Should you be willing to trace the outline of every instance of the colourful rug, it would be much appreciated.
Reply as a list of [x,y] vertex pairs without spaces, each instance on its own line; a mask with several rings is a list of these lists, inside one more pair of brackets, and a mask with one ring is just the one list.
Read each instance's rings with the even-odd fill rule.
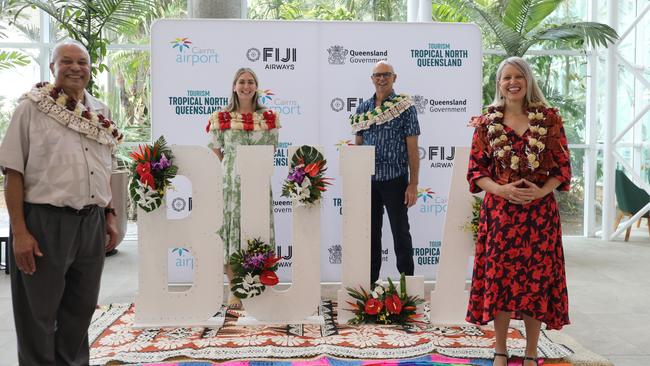
[[[335,306],[330,301],[324,301],[319,308],[319,314],[325,318],[325,325],[294,325],[236,326],[235,321],[243,312],[229,310],[223,314],[226,318],[222,328],[165,328],[133,329],[134,307],[129,304],[115,304],[97,309],[89,330],[91,349],[91,365],[101,365],[111,362],[146,364],[178,358],[218,361],[228,360],[279,359],[288,360],[283,365],[291,365],[296,359],[326,356],[362,360],[349,362],[376,362],[370,364],[380,364],[378,360],[398,360],[416,362],[405,359],[425,356],[430,358],[419,362],[437,362],[443,364],[461,364],[490,365],[494,347],[494,333],[491,327],[462,326],[458,327],[436,326],[425,323],[419,323],[409,327],[364,325],[360,326],[340,326],[336,324]],[[572,354],[571,348],[553,342],[542,332],[539,343],[539,356],[543,358],[560,359]],[[523,356],[525,341],[522,329],[511,328],[508,343],[509,353],[514,356]],[[453,360],[434,360],[432,354],[452,357]],[[259,363],[230,363],[234,366],[263,365]],[[403,364],[398,361],[382,361],[392,365]],[[368,365],[368,363],[353,363],[349,365]]]

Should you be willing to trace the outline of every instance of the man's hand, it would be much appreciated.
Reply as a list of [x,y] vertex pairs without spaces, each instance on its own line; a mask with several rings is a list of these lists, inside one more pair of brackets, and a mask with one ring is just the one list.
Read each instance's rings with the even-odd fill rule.
[[13,248],[16,264],[19,270],[26,274],[31,275],[36,272],[35,256],[42,257],[43,255],[36,240],[29,232],[25,231],[24,233],[14,233],[13,238]]
[[116,226],[116,217],[112,214],[108,214],[106,217],[106,229],[108,237],[105,247],[105,252],[108,252],[114,249],[117,245],[118,232]]
[[404,204],[408,207],[412,207],[416,202],[417,198],[417,185],[415,184],[409,184],[406,189],[405,194]]

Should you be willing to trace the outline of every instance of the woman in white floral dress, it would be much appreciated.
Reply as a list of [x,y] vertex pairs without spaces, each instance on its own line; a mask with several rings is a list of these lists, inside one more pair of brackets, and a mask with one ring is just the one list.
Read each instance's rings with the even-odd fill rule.
[[[210,117],[206,130],[212,134],[212,141],[209,145],[223,163],[224,168],[223,183],[224,209],[224,221],[219,233],[224,243],[225,271],[231,281],[233,274],[228,261],[231,254],[240,249],[240,177],[235,175],[234,171],[237,145],[270,145],[277,146],[278,138],[279,118],[277,112],[271,111],[258,103],[258,80],[256,74],[249,68],[240,68],[235,75],[232,86],[232,92],[229,105],[221,111],[213,113]],[[230,306],[241,307],[240,299],[231,294],[228,301]],[[273,214],[271,206],[271,228],[270,245],[274,246]]]

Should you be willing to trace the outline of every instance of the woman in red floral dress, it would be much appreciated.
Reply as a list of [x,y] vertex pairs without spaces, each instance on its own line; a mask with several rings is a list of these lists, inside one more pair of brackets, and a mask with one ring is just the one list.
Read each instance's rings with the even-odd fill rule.
[[482,325],[494,320],[496,337],[494,365],[507,365],[506,341],[510,318],[524,319],[527,339],[523,366],[537,365],[537,345],[542,322],[550,329],[559,329],[569,322],[567,293],[559,211],[553,193],[555,189],[568,190],[571,177],[569,152],[561,118],[555,109],[549,107],[534,78],[530,66],[520,57],[512,57],[503,61],[498,68],[495,99],[485,114],[472,120],[472,124],[475,128],[467,177],[471,192],[487,191],[480,214],[471,292],[466,320],[472,323]]

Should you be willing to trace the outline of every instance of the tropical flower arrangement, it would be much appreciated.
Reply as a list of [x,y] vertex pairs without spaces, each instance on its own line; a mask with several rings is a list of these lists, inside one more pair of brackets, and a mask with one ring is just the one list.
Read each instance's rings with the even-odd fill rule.
[[483,198],[476,196],[472,196],[473,201],[472,202],[472,215],[470,220],[463,225],[462,225],[461,229],[472,234],[474,241],[477,239],[479,222],[480,214],[481,207],[483,202]]
[[347,310],[352,311],[355,315],[348,323],[353,325],[364,324],[382,324],[386,325],[391,324],[405,325],[407,323],[412,322],[422,314],[416,314],[416,307],[425,301],[417,296],[409,296],[406,292],[406,284],[404,272],[400,277],[400,287],[399,292],[390,278],[388,278],[388,288],[378,284],[371,292],[368,292],[362,287],[358,290],[351,288],[346,288],[348,294],[357,301],[347,303],[353,307]]
[[328,181],[332,179],[323,176],[327,169],[326,165],[326,161],[321,153],[315,148],[311,146],[303,145],[294,154],[291,159],[289,173],[283,185],[282,192],[282,197],[288,197],[299,206],[313,204],[320,200],[323,192],[327,190],[326,186],[332,184]]
[[136,149],[131,152],[132,163],[130,168],[131,178],[129,189],[131,199],[140,207],[147,212],[151,212],[160,206],[164,197],[166,188],[170,185],[170,180],[175,177],[178,170],[177,166],[173,165],[173,155],[171,150],[167,145],[166,141],[162,135],[153,145],[141,145]]
[[266,286],[273,286],[280,282],[275,272],[278,270],[278,263],[281,258],[275,255],[274,249],[269,245],[258,238],[247,240],[249,246],[245,249],[241,249],[231,254],[229,261],[234,274],[233,280],[231,282],[231,291],[237,298],[251,298],[260,294],[265,290]]

